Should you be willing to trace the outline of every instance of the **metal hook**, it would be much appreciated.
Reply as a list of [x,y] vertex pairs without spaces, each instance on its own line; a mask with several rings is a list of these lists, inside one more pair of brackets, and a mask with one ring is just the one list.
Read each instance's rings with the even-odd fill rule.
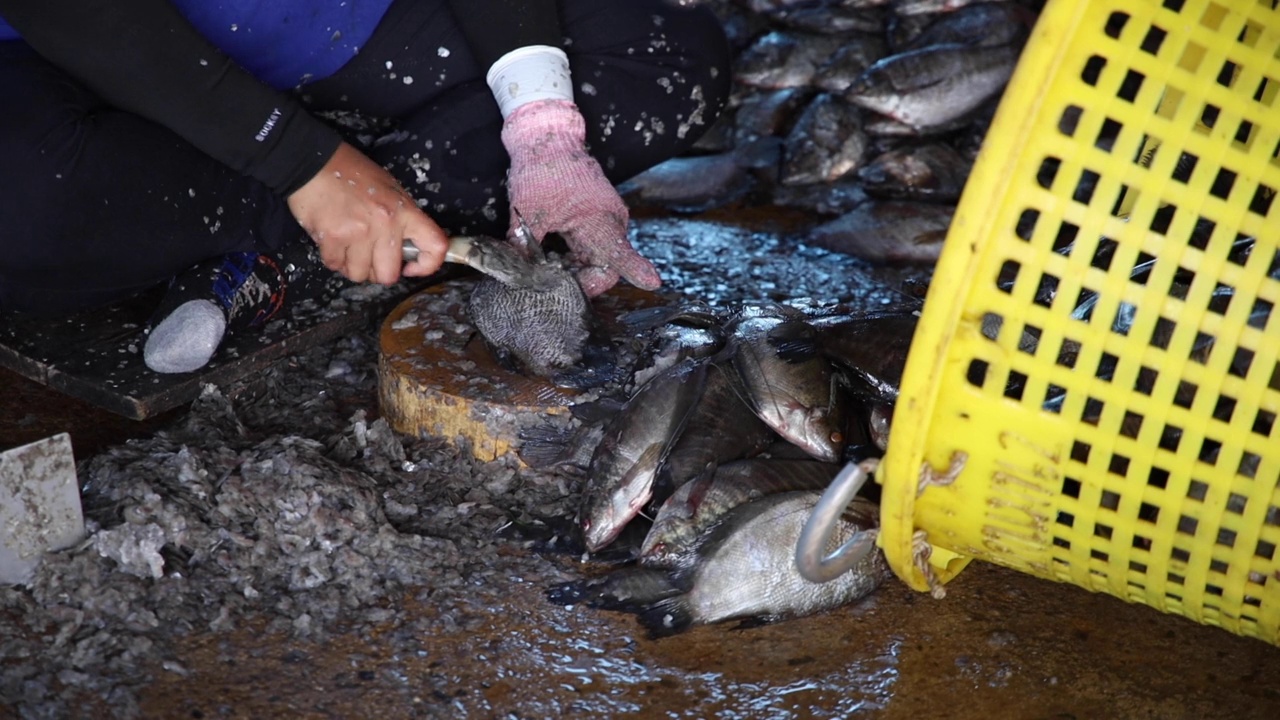
[[823,554],[835,531],[836,525],[849,503],[865,483],[869,475],[878,466],[878,460],[870,459],[858,464],[850,463],[837,475],[816,504],[799,537],[795,557],[798,570],[804,579],[817,583],[829,582],[857,565],[872,549],[876,532],[869,530],[860,531],[828,556]]

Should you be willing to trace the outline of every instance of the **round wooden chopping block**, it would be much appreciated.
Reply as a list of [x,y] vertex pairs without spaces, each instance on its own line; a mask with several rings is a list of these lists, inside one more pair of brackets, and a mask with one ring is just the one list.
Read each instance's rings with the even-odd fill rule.
[[[579,392],[556,386],[544,378],[513,372],[501,366],[466,315],[466,303],[476,279],[464,278],[433,286],[404,300],[385,319],[380,329],[379,394],[381,414],[396,431],[417,436],[429,435],[467,441],[475,457],[486,462],[512,451],[520,426],[530,420],[530,415],[553,415],[565,413],[577,400]],[[664,304],[660,295],[621,285],[593,300],[593,308],[609,332],[617,332],[616,317],[625,311]]]

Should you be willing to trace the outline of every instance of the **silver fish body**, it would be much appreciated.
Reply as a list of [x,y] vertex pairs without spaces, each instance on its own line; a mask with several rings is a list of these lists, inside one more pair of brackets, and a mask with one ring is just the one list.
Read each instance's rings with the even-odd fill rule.
[[839,470],[838,464],[810,460],[753,458],[736,461],[719,466],[714,472],[696,478],[682,485],[659,509],[641,547],[639,562],[649,567],[676,567],[692,558],[691,554],[704,534],[736,507],[770,494],[802,490],[824,490]]
[[893,118],[921,132],[956,121],[978,108],[989,98],[997,94],[1009,80],[1020,56],[1020,47],[1013,45],[986,47],[953,44],[933,46],[894,55],[880,60],[866,70],[845,92],[846,99],[858,105]]
[[[892,574],[881,552],[875,549],[847,572],[826,583],[813,583],[801,577],[795,563],[796,546],[801,532],[821,494],[816,491],[800,491],[767,496],[734,509],[696,550],[696,559],[687,570],[678,571],[674,585],[686,591],[658,601],[640,613],[641,622],[655,635],[673,634],[694,625],[748,617],[778,618],[804,616],[844,605],[867,596]],[[859,532],[878,526],[878,506],[858,497],[837,523],[827,551],[832,551]]]
[[687,360],[663,372],[641,387],[609,422],[590,462],[586,487],[583,493],[578,518],[588,552],[596,552],[609,544],[649,501],[657,473],[701,395],[706,376],[706,363]]

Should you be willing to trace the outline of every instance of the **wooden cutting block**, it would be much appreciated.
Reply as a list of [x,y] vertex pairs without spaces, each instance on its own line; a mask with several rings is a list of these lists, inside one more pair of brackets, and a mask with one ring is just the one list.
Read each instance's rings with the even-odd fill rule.
[[[507,454],[517,444],[519,428],[540,416],[564,414],[579,400],[581,392],[556,386],[546,379],[514,372],[500,365],[466,315],[466,302],[475,279],[468,278],[437,285],[406,299],[385,318],[380,331],[379,392],[381,414],[396,431],[417,436],[437,436],[467,443],[476,458],[487,462]],[[620,286],[593,300],[593,308],[612,338],[620,331],[615,318],[627,311],[664,304],[667,300],[651,292]]]

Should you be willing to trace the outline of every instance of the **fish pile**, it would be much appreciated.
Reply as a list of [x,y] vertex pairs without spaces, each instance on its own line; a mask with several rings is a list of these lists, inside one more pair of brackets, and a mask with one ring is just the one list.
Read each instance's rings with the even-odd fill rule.
[[809,210],[821,218],[806,236],[811,244],[877,262],[931,265],[937,259],[954,210],[1003,89],[1010,78],[1042,2],[966,0],[709,0],[702,2],[721,17],[734,51],[731,105],[695,148],[700,154],[674,159],[625,183],[621,188],[630,205],[696,211],[740,200]]
[[[818,584],[802,579],[794,561],[797,540],[817,500],[846,462],[880,455],[887,442],[888,424],[917,317],[915,307],[860,314],[840,306],[750,302],[720,311],[701,304],[634,311],[623,320],[643,333],[647,346],[617,409],[598,421],[585,423],[565,448],[527,436],[520,456],[533,466],[575,466],[586,475],[576,524],[586,553],[624,566],[604,577],[558,585],[548,592],[552,601],[636,612],[653,636],[672,634],[694,625],[737,619],[751,622],[810,614],[854,601],[873,591],[890,573],[878,550],[833,582]],[[857,497],[837,523],[831,550],[859,532],[878,527],[878,503]]]

